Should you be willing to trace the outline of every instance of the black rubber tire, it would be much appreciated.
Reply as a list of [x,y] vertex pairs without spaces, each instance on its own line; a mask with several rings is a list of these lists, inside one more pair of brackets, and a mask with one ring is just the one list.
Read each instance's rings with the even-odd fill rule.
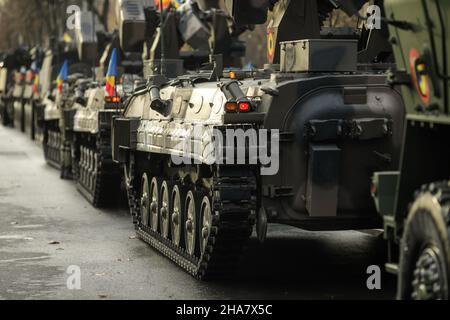
[[412,205],[406,221],[400,247],[400,262],[399,269],[397,298],[401,300],[408,300],[413,299],[413,292],[418,293],[414,289],[413,282],[415,279],[414,271],[415,271],[420,258],[428,248],[433,248],[436,252],[438,257],[436,265],[438,266],[440,282],[443,288],[439,294],[440,298],[436,298],[436,295],[419,295],[424,299],[448,299],[450,284],[449,280],[450,272],[450,244],[449,240],[450,188],[450,182],[444,182],[425,186],[418,192],[415,200]]

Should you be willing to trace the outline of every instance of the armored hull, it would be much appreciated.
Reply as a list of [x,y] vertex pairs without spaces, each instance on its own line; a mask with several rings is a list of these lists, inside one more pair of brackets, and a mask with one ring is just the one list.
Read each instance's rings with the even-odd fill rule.
[[113,162],[112,158],[111,137],[111,126],[113,117],[121,114],[124,106],[120,103],[105,103],[105,92],[103,86],[88,90],[87,94],[89,98],[86,107],[78,109],[74,117],[74,125],[73,129],[74,133],[72,147],[72,168],[79,191],[96,207],[105,207],[117,204],[121,197],[121,175],[120,166]]
[[6,68],[0,67],[0,116],[1,122],[3,125],[7,125],[8,119],[6,108],[8,96],[8,89],[7,85],[8,81],[8,71]]
[[32,111],[33,131],[32,129],[33,138],[37,143],[39,145],[43,145],[44,135],[45,108],[42,102],[39,97],[36,97],[32,102]]
[[[372,173],[380,167],[392,170],[398,169],[404,110],[402,100],[398,92],[387,84],[385,75],[372,72],[360,72],[327,74],[313,73],[278,73],[262,72],[237,81],[225,78],[218,82],[206,81],[202,75],[162,86],[160,96],[168,108],[168,116],[149,108],[152,104],[151,87],[134,95],[129,101],[124,117],[116,119],[114,125],[114,159],[124,164],[131,210],[140,236],[197,277],[217,275],[224,265],[235,264],[245,241],[250,235],[256,220],[287,224],[313,230],[334,230],[381,227],[381,220],[371,200],[369,182]],[[226,105],[231,102],[236,103],[229,90],[233,82],[242,92],[240,97],[248,103],[244,112],[227,112]],[[212,250],[217,237],[223,233],[235,236],[221,240],[220,250]],[[273,158],[271,163],[261,158],[271,153]],[[210,270],[207,262],[212,259],[223,262],[213,263]],[[223,144],[216,144],[218,134],[223,138]],[[238,154],[245,156],[238,160]],[[263,138],[268,135],[268,142]]]
[[14,127],[22,132],[24,132],[24,113],[25,115],[24,108],[24,102],[23,98],[25,89],[25,86],[22,84],[15,84],[13,91],[12,114],[10,115],[13,120],[14,118]]
[[[44,101],[45,106],[44,129],[44,137],[43,141],[44,147],[44,155],[48,164],[60,170],[60,175],[62,179],[72,179],[71,147],[73,123],[74,109],[79,106],[63,103],[55,103],[50,100]],[[57,106],[61,104],[61,108]]]
[[13,114],[11,106],[12,97],[11,96],[11,92],[7,92],[2,95],[0,103],[0,113],[2,124],[5,126],[12,126],[13,124],[13,120],[11,119],[11,115]]
[[25,87],[23,97],[23,108],[24,116],[23,114],[24,128],[24,132],[34,141],[35,129],[35,122],[34,118],[35,114],[34,107],[35,96],[33,90],[33,85],[28,83]]
[[44,149],[44,154],[48,163],[55,167],[60,169],[62,179],[73,179],[72,156],[72,147],[74,136],[74,119],[77,111],[83,108],[84,98],[84,91],[80,89],[79,85],[91,82],[92,79],[82,74],[74,74],[69,76],[69,83],[62,91],[54,92],[54,98],[44,100],[44,145],[47,145]]
[[54,98],[55,94],[52,98],[46,97],[43,102],[44,115],[43,124],[43,144],[44,156],[47,163],[55,168],[60,169],[61,167],[61,152],[62,138],[59,124],[61,116],[61,112],[57,107]]

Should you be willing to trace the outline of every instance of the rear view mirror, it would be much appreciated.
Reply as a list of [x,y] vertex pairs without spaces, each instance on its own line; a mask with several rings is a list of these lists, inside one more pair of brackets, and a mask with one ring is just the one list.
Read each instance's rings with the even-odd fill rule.
[[230,14],[234,19],[235,23],[239,26],[251,25],[258,24],[264,24],[267,20],[267,13],[269,5],[269,0],[226,0],[226,5],[227,9]]

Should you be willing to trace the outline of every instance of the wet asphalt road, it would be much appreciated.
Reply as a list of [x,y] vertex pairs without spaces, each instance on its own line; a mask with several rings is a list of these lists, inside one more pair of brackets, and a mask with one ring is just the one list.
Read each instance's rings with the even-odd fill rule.
[[[135,238],[132,224],[126,209],[108,210],[94,210],[76,190],[72,182],[60,180],[58,172],[45,164],[41,148],[17,131],[0,126],[0,299],[346,299],[393,299],[395,290],[394,277],[382,274],[382,290],[369,291],[366,286],[366,267],[374,264],[382,266],[384,255],[384,243],[375,236],[357,231],[312,233],[282,226],[271,226],[268,240],[263,246],[253,238],[235,280],[223,282],[199,282],[185,273],[145,244]],[[67,268],[72,265],[79,266],[81,271],[81,290],[67,290]]]

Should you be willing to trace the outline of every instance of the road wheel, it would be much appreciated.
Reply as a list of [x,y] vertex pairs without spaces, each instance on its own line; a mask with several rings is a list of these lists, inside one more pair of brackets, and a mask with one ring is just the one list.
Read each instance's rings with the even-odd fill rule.
[[201,252],[202,256],[205,252],[208,244],[208,241],[210,237],[212,224],[212,214],[211,203],[209,197],[205,196],[203,199],[201,206],[200,223],[201,221],[200,232],[199,241],[199,245]]
[[189,191],[186,198],[185,206],[185,210],[186,214],[185,215],[186,219],[185,226],[185,237],[186,251],[191,255],[195,255],[196,251],[197,231],[196,233],[197,223],[197,209],[195,201],[195,197],[192,191]]
[[167,239],[169,238],[170,226],[169,214],[170,212],[170,200],[169,191],[170,193],[169,185],[167,181],[164,181],[161,187],[161,199],[160,220],[160,224],[161,234],[163,238]]
[[149,211],[150,201],[149,184],[148,177],[146,173],[144,173],[142,178],[141,191],[141,199],[140,203],[141,207],[141,222],[143,226],[149,226]]
[[129,190],[133,187],[134,187],[134,183],[133,179],[134,175],[134,156],[130,154],[129,156],[129,160],[123,165],[123,175],[126,188]]
[[171,228],[170,226],[171,233],[171,237],[172,241],[176,246],[181,247],[181,243],[184,235],[183,220],[184,222],[183,215],[184,209],[182,199],[184,198],[184,194],[181,187],[179,185],[175,185],[172,192],[171,199],[171,204],[170,209],[171,211],[170,216]]
[[158,232],[159,220],[160,199],[159,196],[159,184],[157,178],[153,178],[152,181],[150,189],[150,225],[151,229],[155,232]]
[[431,300],[449,299],[450,254],[449,231],[450,197],[450,183],[441,183],[424,187],[412,205],[406,222],[405,229],[401,243],[399,276],[398,299]]

